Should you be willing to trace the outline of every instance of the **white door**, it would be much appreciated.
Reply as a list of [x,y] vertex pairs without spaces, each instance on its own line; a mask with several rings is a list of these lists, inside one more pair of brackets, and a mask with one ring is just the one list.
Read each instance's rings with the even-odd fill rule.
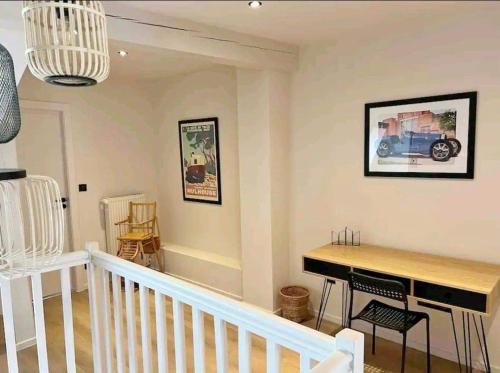
[[[16,146],[18,161],[18,167],[26,170],[28,174],[35,175],[43,175],[51,177],[56,180],[59,185],[62,197],[67,198],[67,179],[65,163],[64,140],[63,132],[62,115],[61,111],[50,109],[39,109],[23,108],[21,103],[21,114],[22,122],[19,134],[16,138]],[[57,270],[56,272],[48,273],[43,275],[43,292],[44,296],[49,296],[57,294],[61,292],[60,278]],[[70,234],[69,223],[69,201],[65,203],[67,207],[64,211],[65,217],[65,235],[64,252],[69,251]]]

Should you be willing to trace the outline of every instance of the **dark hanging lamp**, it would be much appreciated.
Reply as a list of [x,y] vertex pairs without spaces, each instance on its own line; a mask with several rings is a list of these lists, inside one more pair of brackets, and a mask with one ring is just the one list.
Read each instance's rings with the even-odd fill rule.
[[[19,103],[13,63],[12,57],[6,48],[0,43],[0,144],[4,144],[10,141],[16,137],[20,130],[21,122]],[[0,169],[0,181],[20,179],[26,177],[26,171],[22,169]]]
[[8,142],[15,138],[19,132],[21,124],[21,120],[17,88],[15,78],[13,61],[11,55],[4,46],[0,44],[0,145]]

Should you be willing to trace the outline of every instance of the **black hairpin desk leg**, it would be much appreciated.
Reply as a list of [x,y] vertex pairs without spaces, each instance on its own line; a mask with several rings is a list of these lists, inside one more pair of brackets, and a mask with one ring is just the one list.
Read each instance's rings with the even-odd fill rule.
[[[478,324],[476,320],[476,316],[477,315],[462,311],[462,322],[464,337],[464,343],[465,361],[466,373],[472,373],[473,369],[472,353],[471,330],[471,325],[473,321],[474,327],[477,336],[486,373],[491,373],[491,366],[489,358],[489,354],[482,316],[479,315],[481,330],[479,330]],[[472,321],[470,320],[472,315]]]
[[467,326],[468,342],[469,350],[468,348],[469,358],[469,365],[470,373],[472,373],[473,366],[472,357],[472,346],[471,342],[470,325],[470,315],[471,314],[467,313]]
[[451,309],[449,309],[450,316],[451,318],[453,331],[455,344],[458,362],[459,368],[459,372],[461,373],[462,371],[462,367],[461,363],[460,354],[458,343],[457,335],[456,330],[453,313]]
[[347,283],[343,281],[342,286],[342,327],[347,329],[348,325],[348,311],[349,313],[348,307],[349,291],[349,287]]
[[480,319],[482,334],[483,341],[484,345],[485,355],[486,360],[485,363],[487,371],[487,373],[491,373],[491,365],[490,363],[488,349],[486,335],[484,329],[483,318],[480,314]]
[[480,320],[481,332],[480,334],[479,329],[476,320],[476,315],[473,315],[473,319],[474,325],[479,343],[480,348],[483,361],[486,371],[486,373],[491,373],[491,367],[490,363],[487,343],[486,336],[484,330],[484,325],[483,323],[482,316],[479,316]]
[[470,373],[471,372],[471,368],[469,364],[469,356],[468,351],[470,348],[470,329],[468,329],[468,324],[466,321],[465,311],[462,311],[462,325],[463,333],[464,349],[465,371],[466,373]]
[[[462,373],[462,368],[461,359],[458,341],[458,337],[453,312],[451,308],[433,304],[422,301],[417,301],[417,304],[420,306],[432,309],[442,312],[450,314],[454,339],[456,350],[459,369],[459,372]],[[468,334],[466,329],[465,316],[462,311],[462,324],[464,339],[465,354],[464,357],[466,368],[464,373],[469,373],[468,354],[467,336]],[[470,347],[470,341],[469,344]]]
[[318,313],[315,330],[319,330],[321,326],[321,325],[324,315],[330,294],[332,285],[336,283],[335,282],[334,280],[327,279],[325,278],[323,286],[322,294],[319,308]]

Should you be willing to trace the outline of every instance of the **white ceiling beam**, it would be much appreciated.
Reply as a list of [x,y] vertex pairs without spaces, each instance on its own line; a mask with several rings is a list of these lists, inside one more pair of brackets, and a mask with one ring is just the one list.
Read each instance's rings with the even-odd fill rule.
[[226,30],[189,21],[142,11],[128,7],[121,2],[116,3],[108,0],[104,5],[108,16],[108,30],[110,38],[140,44],[203,56],[211,59],[215,62],[249,68],[272,69],[291,71],[296,68],[298,60],[298,48],[292,45],[271,40]]
[[[108,33],[110,39],[127,42],[205,57],[213,62],[247,68],[293,71],[296,67],[298,62],[298,50],[295,46],[267,39],[226,30],[193,22],[142,11],[128,7],[121,2],[117,3],[106,1],[104,5],[108,18]],[[17,1],[0,2],[0,30],[3,42],[10,51],[15,53],[16,76],[18,83],[26,68],[26,60],[20,52],[24,50],[23,27],[21,12],[22,3]]]

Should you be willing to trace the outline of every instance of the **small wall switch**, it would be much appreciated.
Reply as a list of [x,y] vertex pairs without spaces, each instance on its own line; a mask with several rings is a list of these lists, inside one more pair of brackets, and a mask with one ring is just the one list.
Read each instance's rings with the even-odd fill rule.
[[79,192],[86,192],[87,190],[87,184],[79,184],[78,188],[79,190]]

